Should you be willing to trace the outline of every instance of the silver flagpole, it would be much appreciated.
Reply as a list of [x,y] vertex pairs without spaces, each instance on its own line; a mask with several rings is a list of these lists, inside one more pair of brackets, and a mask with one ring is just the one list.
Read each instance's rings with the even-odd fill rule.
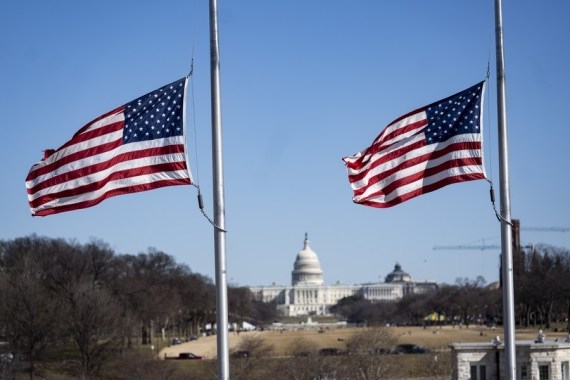
[[216,281],[216,323],[218,380],[229,380],[229,356],[228,333],[228,312],[227,279],[225,244],[225,216],[223,174],[222,137],[221,128],[220,83],[220,69],[217,14],[217,0],[210,0],[209,4],[210,24],[210,53],[211,75],[211,103],[212,137],[213,188],[214,224],[215,265],[216,269],[215,277]]
[[500,190],[501,234],[502,257],[501,255],[502,271],[503,301],[503,321],[505,336],[505,358],[504,379],[511,380],[516,380],[516,364],[515,341],[513,261],[512,248],[512,229],[510,205],[509,171],[508,164],[507,120],[506,115],[506,91],[504,65],[502,18],[502,0],[495,0],[496,63],[497,71],[498,138],[499,144]]

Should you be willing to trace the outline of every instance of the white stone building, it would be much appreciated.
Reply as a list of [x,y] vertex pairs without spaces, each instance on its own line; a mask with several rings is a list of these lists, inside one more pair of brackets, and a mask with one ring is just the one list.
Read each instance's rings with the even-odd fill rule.
[[[547,341],[519,341],[515,342],[516,362],[516,379],[521,380],[570,380],[570,342]],[[497,380],[505,378],[505,367],[504,344],[498,341],[486,343],[457,343],[451,344],[453,362],[453,371],[452,380]]]
[[279,285],[250,287],[251,292],[256,300],[267,302],[275,302],[279,311],[286,316],[319,315],[329,315],[330,307],[336,305],[340,299],[361,293],[364,298],[374,302],[386,301],[391,302],[396,301],[408,294],[421,293],[431,290],[437,289],[438,285],[433,282],[414,282],[409,274],[403,271],[400,265],[396,264],[394,270],[386,276],[385,282],[351,285],[336,284],[332,285],[325,285],[322,271],[317,254],[311,248],[306,234],[303,249],[297,254],[293,268],[291,286],[277,286]]

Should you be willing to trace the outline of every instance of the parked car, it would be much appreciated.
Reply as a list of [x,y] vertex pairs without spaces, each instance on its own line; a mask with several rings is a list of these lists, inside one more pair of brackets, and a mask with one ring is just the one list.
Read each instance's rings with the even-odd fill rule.
[[336,356],[343,355],[347,354],[347,352],[339,348],[324,348],[319,351],[319,355],[324,356]]
[[165,359],[170,360],[200,360],[204,359],[203,356],[200,356],[190,352],[182,352],[184,353],[179,353],[178,356],[165,356]]
[[183,353],[179,353],[178,358],[180,360],[202,360],[204,356],[200,356],[190,352],[185,352]]
[[173,338],[171,342],[172,345],[178,345],[182,343],[181,339],[179,338]]
[[428,353],[431,351],[430,350],[424,347],[414,344],[401,344],[397,346],[392,350],[393,355],[394,354],[423,354]]

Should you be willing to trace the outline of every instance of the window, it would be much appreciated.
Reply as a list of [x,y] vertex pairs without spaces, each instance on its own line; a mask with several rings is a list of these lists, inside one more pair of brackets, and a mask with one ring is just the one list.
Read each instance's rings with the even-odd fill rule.
[[470,368],[470,380],[487,380],[486,366],[484,365],[478,365],[480,366],[475,365],[471,365]]
[[548,364],[540,364],[539,367],[539,380],[550,380],[550,369]]
[[529,366],[527,362],[523,362],[520,366],[520,379],[523,380],[530,380],[529,371]]
[[477,380],[477,366],[473,365],[471,365],[470,368],[470,380]]
[[486,367],[485,365],[481,365],[479,368],[479,380],[487,380],[486,371]]
[[564,380],[570,380],[570,376],[569,372],[570,368],[570,365],[568,361],[561,363],[561,379]]

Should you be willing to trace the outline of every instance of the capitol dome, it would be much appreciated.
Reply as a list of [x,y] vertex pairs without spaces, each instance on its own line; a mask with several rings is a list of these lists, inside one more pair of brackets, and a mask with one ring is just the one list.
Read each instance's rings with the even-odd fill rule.
[[319,260],[315,252],[310,248],[307,234],[305,234],[304,247],[297,255],[294,265],[294,269],[292,272],[292,285],[323,285],[323,272],[320,266]]

